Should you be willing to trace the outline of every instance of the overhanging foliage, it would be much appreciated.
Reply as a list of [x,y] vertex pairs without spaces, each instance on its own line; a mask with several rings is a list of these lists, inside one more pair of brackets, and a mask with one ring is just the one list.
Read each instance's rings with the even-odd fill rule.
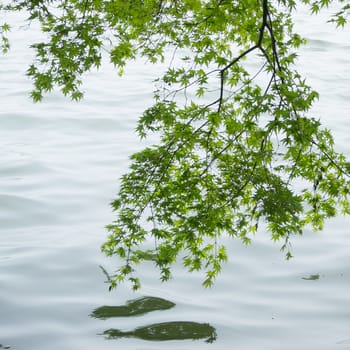
[[[228,256],[221,239],[225,235],[249,243],[261,220],[265,221],[272,240],[281,242],[288,258],[292,256],[288,249],[291,235],[302,234],[304,227],[310,225],[316,230],[322,229],[324,220],[339,213],[349,214],[349,167],[344,156],[336,152],[330,131],[322,128],[318,118],[308,113],[318,95],[296,71],[297,49],[305,42],[293,29],[292,13],[302,3],[308,5],[312,12],[317,12],[332,1],[212,0],[116,0],[112,1],[88,0],[83,1],[39,1],[11,2],[11,10],[28,10],[31,20],[38,20],[48,36],[47,42],[35,43],[36,59],[27,72],[34,82],[33,99],[38,101],[56,85],[73,99],[81,99],[80,83],[83,73],[101,64],[102,49],[109,45],[110,60],[121,72],[127,61],[141,55],[153,63],[162,62],[171,49],[174,60],[159,81],[159,87],[154,96],[154,105],[145,111],[138,121],[137,132],[142,139],[155,132],[159,137],[159,143],[131,156],[130,170],[121,179],[118,196],[112,204],[117,218],[108,228],[110,234],[102,249],[109,256],[117,256],[124,262],[116,272],[108,276],[111,288],[128,278],[135,290],[141,286],[135,267],[144,260],[152,260],[159,269],[163,282],[171,277],[171,266],[180,257],[188,271],[205,270],[204,286],[211,286]],[[339,27],[345,24],[350,6],[346,1],[340,1],[339,11],[332,19]],[[154,237],[154,247],[150,249],[144,244]]]

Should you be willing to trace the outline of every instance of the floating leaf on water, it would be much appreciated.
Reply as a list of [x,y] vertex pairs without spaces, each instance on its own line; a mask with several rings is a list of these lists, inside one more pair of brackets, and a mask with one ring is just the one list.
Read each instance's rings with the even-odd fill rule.
[[302,277],[303,280],[319,280],[320,276],[319,274],[313,274],[315,275],[311,275],[307,277]]
[[217,336],[215,328],[207,323],[202,323],[183,321],[176,321],[174,322],[169,322],[159,323],[137,328],[132,331],[123,331],[116,329],[108,329],[103,334],[109,339],[114,339],[126,337],[132,337],[150,341],[189,340],[205,339],[206,342],[211,343],[215,341]]
[[126,317],[133,316],[142,315],[149,312],[160,310],[166,310],[171,308],[175,306],[175,303],[162,298],[148,296],[128,301],[126,305],[116,306],[103,306],[95,309],[90,315],[92,317],[101,319],[105,319],[113,317]]

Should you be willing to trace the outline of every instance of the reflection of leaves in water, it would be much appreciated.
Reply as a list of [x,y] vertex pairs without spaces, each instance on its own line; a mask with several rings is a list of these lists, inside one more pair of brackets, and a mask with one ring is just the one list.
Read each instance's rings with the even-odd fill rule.
[[187,322],[178,321],[174,322],[167,322],[155,324],[137,328],[132,331],[121,331],[117,329],[112,329],[106,330],[103,334],[107,336],[108,339],[112,339],[124,337],[133,337],[145,340],[155,341],[178,340],[192,339],[193,340],[206,338],[205,342],[211,343],[216,340],[216,331],[214,327],[206,323]]
[[307,277],[302,277],[303,280],[317,280],[321,277],[320,276],[319,274],[314,274],[316,275],[311,275]]
[[126,305],[118,306],[103,306],[96,309],[92,312],[90,316],[96,318],[104,319],[112,317],[124,317],[140,315],[153,311],[159,310],[163,310],[170,309],[176,305],[172,302],[161,298],[155,297],[142,297],[142,298],[131,300],[126,303]]

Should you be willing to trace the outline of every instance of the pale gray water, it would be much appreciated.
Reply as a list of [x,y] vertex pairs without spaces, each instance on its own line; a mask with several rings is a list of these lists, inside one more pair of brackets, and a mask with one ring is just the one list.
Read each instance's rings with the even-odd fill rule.
[[[200,286],[201,276],[185,274],[181,269],[175,272],[175,279],[166,284],[159,283],[151,265],[143,270],[143,290],[132,294],[126,285],[109,294],[98,264],[112,268],[117,263],[105,258],[98,250],[106,235],[104,228],[113,218],[108,204],[118,189],[118,178],[126,169],[129,155],[141,147],[134,132],[136,118],[152,101],[153,79],[157,77],[158,69],[139,62],[130,65],[125,77],[121,79],[107,66],[97,73],[90,74],[85,82],[86,98],[82,103],[72,103],[55,93],[34,106],[28,98],[31,83],[23,76],[31,56],[26,46],[30,37],[39,35],[35,32],[16,30],[12,36],[13,47],[9,55],[0,58],[0,233],[0,344],[19,350],[80,350],[93,349],[158,350],[166,348],[179,350],[206,349],[218,350],[299,349],[350,349],[350,218],[337,218],[328,223],[323,233],[305,232],[304,237],[293,240],[295,259],[288,262],[274,245],[261,232],[250,247],[244,247],[237,241],[229,242],[231,258],[213,289],[205,290]],[[314,110],[334,132],[338,148],[349,156],[350,122],[348,116],[350,109],[350,28],[337,32],[320,20],[304,15],[299,18],[300,28],[310,40],[309,46],[303,49],[299,66],[322,96]],[[175,321],[205,322],[216,328],[217,340],[210,345],[200,340],[174,340],[167,343],[130,338],[107,340],[99,334],[112,327],[127,331],[154,323]],[[93,310],[104,305],[119,305],[143,295],[159,297],[175,302],[175,307],[142,315],[101,320],[89,316]]]

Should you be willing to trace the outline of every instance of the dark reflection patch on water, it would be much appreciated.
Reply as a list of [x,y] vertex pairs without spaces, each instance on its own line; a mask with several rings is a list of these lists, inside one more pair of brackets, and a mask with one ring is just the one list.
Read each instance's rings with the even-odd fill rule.
[[175,303],[162,298],[146,296],[144,297],[128,301],[126,305],[116,306],[103,306],[95,309],[90,315],[92,317],[101,319],[105,319],[113,317],[125,317],[141,315],[145,314],[149,312],[161,310],[166,310],[171,308],[175,306]]
[[310,280],[312,281],[319,280],[320,276],[319,274],[312,274],[314,275],[310,275],[306,277],[302,277],[303,280]]
[[11,347],[7,345],[0,344],[0,349],[10,349]]
[[183,321],[176,321],[174,322],[168,322],[153,324],[137,328],[132,331],[123,331],[116,329],[108,329],[103,333],[107,339],[114,339],[128,337],[138,338],[143,340],[154,341],[186,340],[194,340],[205,339],[206,343],[211,343],[215,341],[217,337],[216,330],[214,327],[207,323],[202,323]]

